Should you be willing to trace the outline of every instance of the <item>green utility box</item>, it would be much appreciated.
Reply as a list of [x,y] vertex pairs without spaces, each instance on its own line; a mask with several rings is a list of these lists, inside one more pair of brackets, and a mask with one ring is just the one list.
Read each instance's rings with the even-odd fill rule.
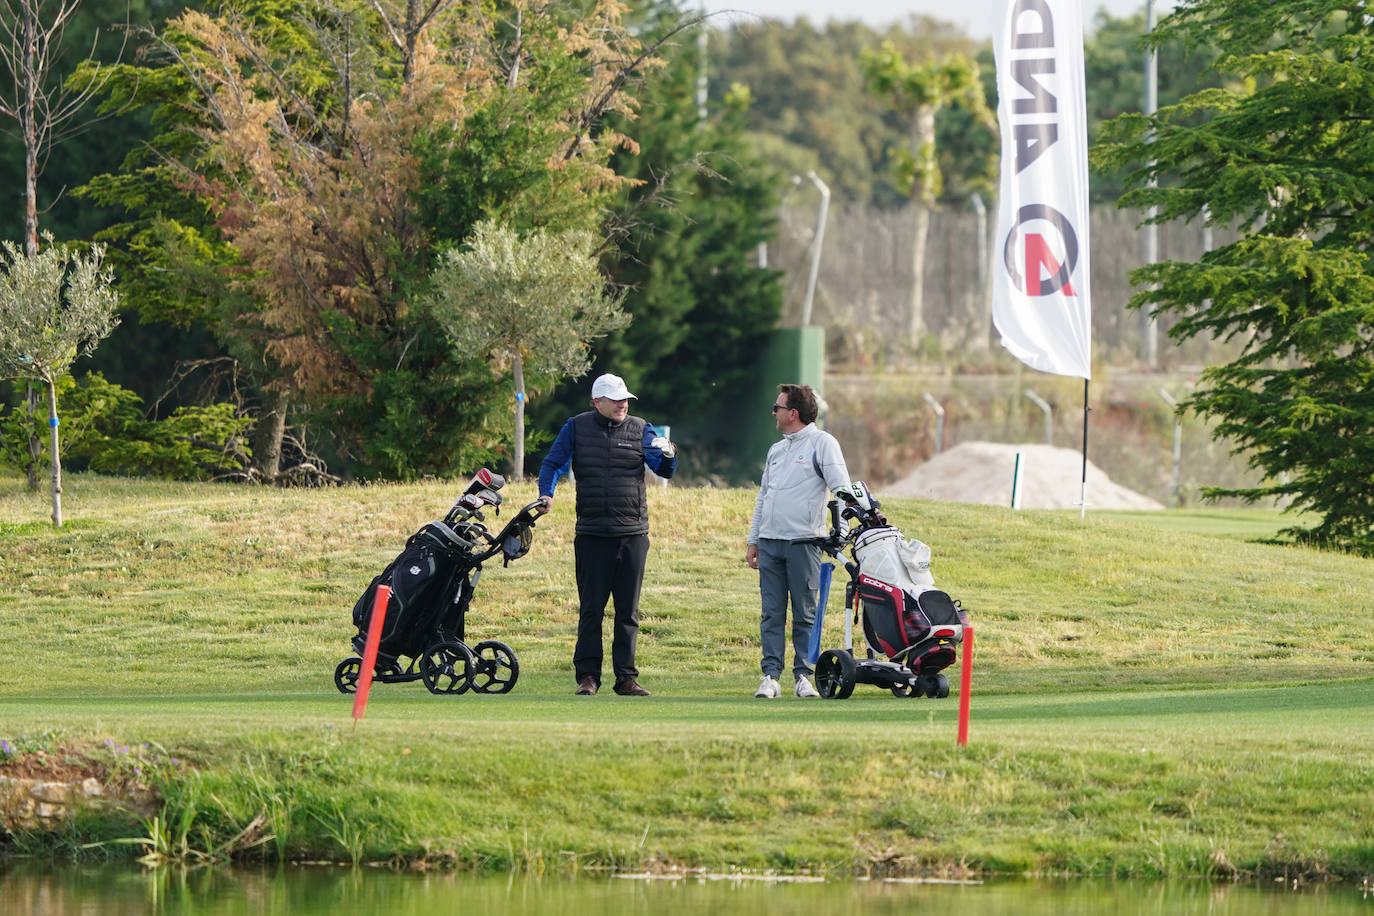
[[759,357],[753,388],[756,393],[747,402],[733,405],[739,415],[731,421],[740,431],[740,456],[744,464],[753,467],[752,479],[758,481],[768,448],[780,438],[768,407],[776,401],[778,383],[808,384],[822,395],[825,352],[824,328],[817,326],[777,329]]
[[673,437],[686,448],[708,450],[726,459],[730,472],[727,484],[742,485],[759,480],[768,448],[780,438],[769,409],[777,396],[777,385],[783,383],[809,384],[821,394],[825,360],[825,335],[822,326],[776,329],[760,350],[751,379],[741,390],[721,393],[715,409],[694,421],[675,418],[672,424]]

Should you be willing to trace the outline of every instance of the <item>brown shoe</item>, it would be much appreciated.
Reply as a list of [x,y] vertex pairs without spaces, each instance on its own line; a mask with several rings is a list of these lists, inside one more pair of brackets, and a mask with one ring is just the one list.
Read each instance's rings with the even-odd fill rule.
[[637,683],[637,680],[633,677],[618,678],[613,690],[617,695],[626,696],[650,696],[650,692]]
[[593,675],[586,675],[580,679],[577,690],[575,692],[576,695],[596,695],[599,686],[596,679]]

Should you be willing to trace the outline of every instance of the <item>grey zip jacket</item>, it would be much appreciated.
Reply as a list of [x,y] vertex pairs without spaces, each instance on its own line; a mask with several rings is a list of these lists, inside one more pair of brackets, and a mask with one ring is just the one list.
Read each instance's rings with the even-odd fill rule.
[[788,540],[826,535],[828,528],[826,503],[830,494],[849,485],[848,471],[838,441],[830,434],[818,428],[812,423],[791,434],[787,434],[769,449],[747,541],[751,545],[757,544],[760,538]]

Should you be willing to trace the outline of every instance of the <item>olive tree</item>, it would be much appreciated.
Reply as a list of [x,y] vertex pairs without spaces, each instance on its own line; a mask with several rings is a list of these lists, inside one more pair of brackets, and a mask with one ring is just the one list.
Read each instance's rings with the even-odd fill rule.
[[591,364],[590,341],[629,324],[630,316],[621,309],[621,296],[609,293],[606,281],[598,269],[597,240],[590,232],[571,230],[560,232],[533,231],[522,238],[514,229],[487,221],[478,224],[467,249],[446,252],[433,274],[430,307],[460,353],[485,355],[496,373],[512,377],[515,397],[512,473],[515,480],[523,480],[524,420],[528,382],[536,391],[557,381],[583,374]]
[[50,439],[52,518],[54,526],[62,525],[60,456],[56,384],[76,359],[91,352],[117,325],[118,293],[114,290],[112,273],[103,268],[104,247],[96,244],[85,255],[66,246],[53,244],[50,236],[44,235],[45,246],[31,256],[9,241],[3,243],[4,254],[0,261],[0,377],[29,380],[45,386],[48,396]]
[[[23,185],[24,251],[30,258],[39,250],[39,181],[55,148],[99,119],[86,104],[104,84],[84,67],[91,59],[78,60],[74,78],[63,79],[72,68],[73,52],[66,32],[78,15],[80,0],[0,0],[0,123],[18,139],[23,161]],[[30,489],[38,489],[38,462],[42,442],[32,435],[29,444],[31,459],[27,470]],[[25,396],[28,414],[37,413],[37,399],[31,386]]]

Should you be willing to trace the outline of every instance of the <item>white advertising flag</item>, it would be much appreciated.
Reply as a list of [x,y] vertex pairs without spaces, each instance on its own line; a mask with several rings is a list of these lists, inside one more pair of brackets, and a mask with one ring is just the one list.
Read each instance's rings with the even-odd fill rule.
[[1080,0],[1009,0],[995,46],[1001,141],[1001,178],[996,243],[993,254],[992,315],[1005,349],[1036,370],[1089,379],[1091,368],[1091,317],[1089,269],[1087,132]]

